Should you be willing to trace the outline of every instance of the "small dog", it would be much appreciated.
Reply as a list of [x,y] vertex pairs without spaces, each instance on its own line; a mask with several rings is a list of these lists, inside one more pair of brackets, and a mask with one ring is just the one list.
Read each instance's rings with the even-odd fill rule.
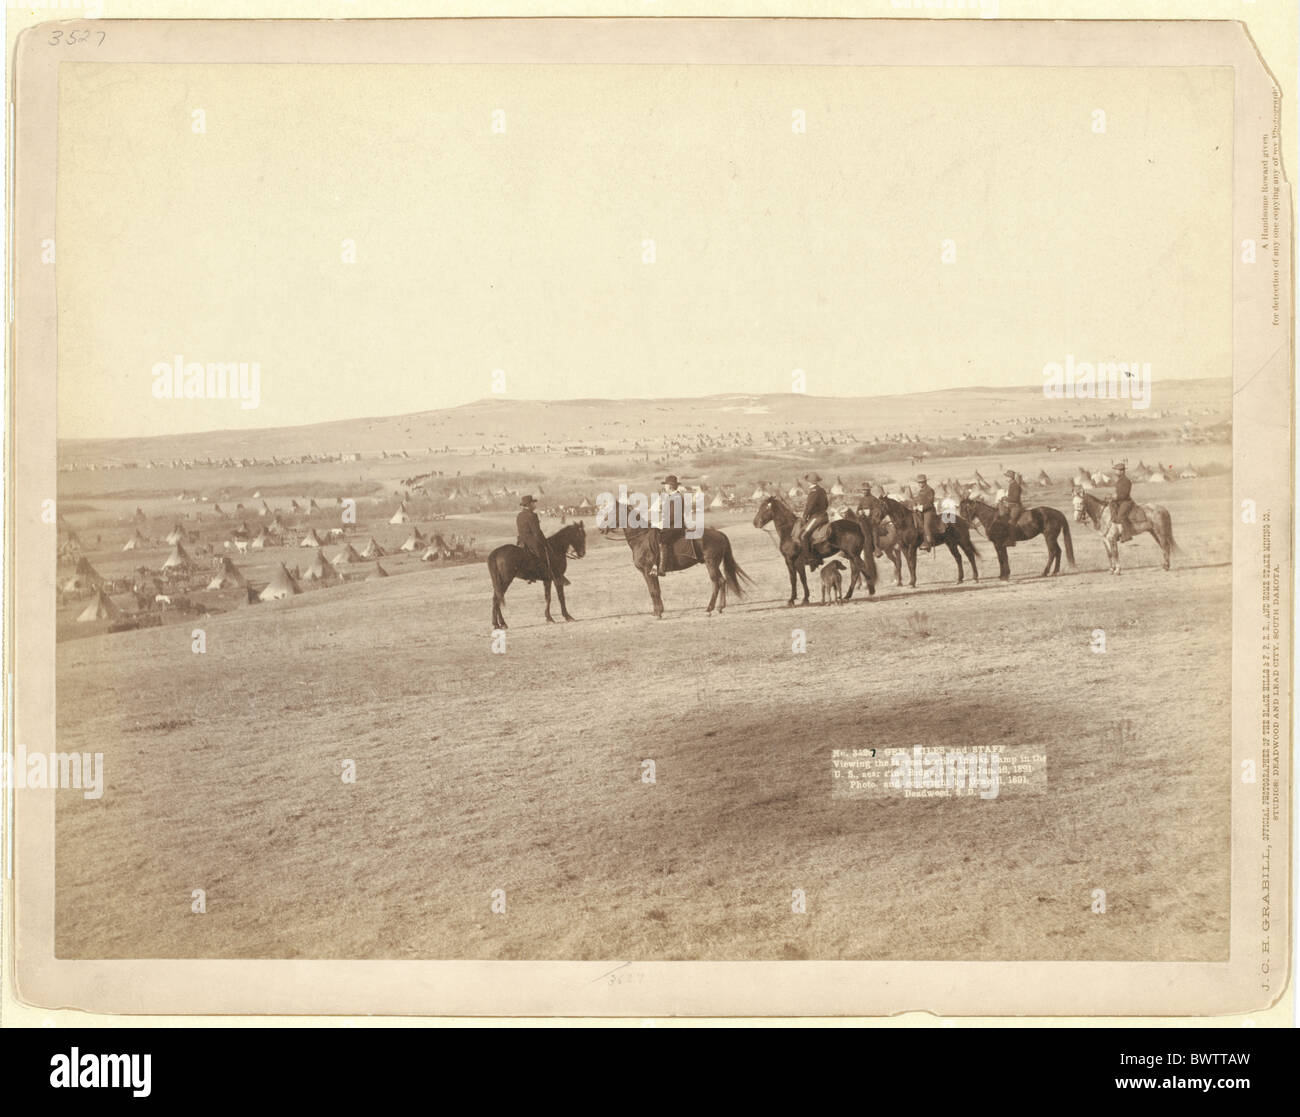
[[836,559],[824,565],[821,570],[822,604],[828,604],[828,598],[833,597],[835,604],[843,604],[842,587],[842,573],[846,568],[843,563]]

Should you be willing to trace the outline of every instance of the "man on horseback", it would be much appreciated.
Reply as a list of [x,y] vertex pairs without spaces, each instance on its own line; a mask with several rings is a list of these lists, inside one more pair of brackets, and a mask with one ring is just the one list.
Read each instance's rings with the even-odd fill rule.
[[530,494],[521,498],[521,507],[516,520],[517,536],[516,545],[534,556],[539,572],[537,576],[552,580],[549,548],[535,511],[536,499]]
[[928,552],[932,550],[937,537],[937,519],[934,490],[929,486],[925,473],[915,477],[919,487],[915,495],[915,510],[921,514],[923,535],[922,549]]
[[1004,475],[1008,480],[1005,500],[1006,514],[1006,519],[1013,531],[1023,513],[1022,492],[1023,483],[1019,475],[1013,470],[1008,469]]
[[649,572],[656,577],[664,568],[663,558],[665,551],[685,536],[685,507],[684,494],[679,488],[678,478],[674,475],[669,475],[663,480],[668,489],[660,496],[660,524],[651,527],[649,537],[653,563]]
[[814,569],[820,564],[820,559],[813,550],[811,543],[812,533],[819,527],[829,523],[829,497],[821,483],[822,479],[818,473],[813,472],[804,476],[811,484],[805,504],[802,519],[802,526],[799,536],[802,551],[810,567]]
[[1112,522],[1119,524],[1121,531],[1120,542],[1130,541],[1133,537],[1128,517],[1134,506],[1131,496],[1132,481],[1126,475],[1126,465],[1121,462],[1114,467],[1117,472],[1115,487],[1115,495],[1110,507]]

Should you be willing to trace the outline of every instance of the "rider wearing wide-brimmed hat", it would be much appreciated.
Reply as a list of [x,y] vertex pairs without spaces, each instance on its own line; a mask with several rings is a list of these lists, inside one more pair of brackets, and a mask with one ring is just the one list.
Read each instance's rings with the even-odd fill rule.
[[930,552],[938,535],[938,529],[934,490],[929,486],[927,476],[923,473],[917,475],[915,479],[919,486],[914,497],[916,510],[921,514],[923,536],[922,549]]
[[804,476],[810,485],[802,516],[802,525],[799,534],[799,540],[807,560],[813,568],[820,564],[820,558],[813,552],[810,542],[812,532],[819,526],[829,523],[829,496],[822,486],[820,473],[812,472]]
[[1132,531],[1128,518],[1134,506],[1131,496],[1132,481],[1127,475],[1125,463],[1121,462],[1113,466],[1117,474],[1115,484],[1115,495],[1111,505],[1111,520],[1121,526],[1121,542],[1132,540]]
[[1006,512],[1006,519],[1013,528],[1018,522],[1023,511],[1022,494],[1022,482],[1018,474],[1012,468],[1005,471],[1004,476],[1008,481],[1005,500]]
[[664,569],[663,558],[665,548],[670,548],[685,535],[685,498],[676,475],[670,474],[662,480],[667,489],[660,497],[660,523],[651,527],[649,539],[653,561],[650,573],[656,576]]
[[546,578],[551,576],[549,548],[535,509],[537,500],[529,493],[520,499],[520,510],[516,517],[517,538],[516,545],[527,551],[535,557]]

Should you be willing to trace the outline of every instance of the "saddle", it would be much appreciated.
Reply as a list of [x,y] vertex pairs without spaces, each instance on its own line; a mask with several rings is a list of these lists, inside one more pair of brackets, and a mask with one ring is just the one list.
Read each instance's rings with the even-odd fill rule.
[[702,539],[683,538],[662,549],[662,563],[659,573],[666,573],[682,569],[699,562],[703,561]]
[[829,542],[832,534],[832,525],[828,522],[817,527],[811,534],[809,538],[809,546],[815,550],[821,544]]

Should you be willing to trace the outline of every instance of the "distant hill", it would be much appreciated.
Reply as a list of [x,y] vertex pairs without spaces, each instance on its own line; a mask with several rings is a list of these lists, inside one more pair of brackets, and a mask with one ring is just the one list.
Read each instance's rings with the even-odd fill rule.
[[1189,418],[1205,426],[1231,414],[1231,380],[1226,378],[1155,382],[1149,411],[1134,410],[1128,400],[1049,400],[1039,388],[963,388],[924,393],[842,398],[796,394],[726,395],[673,399],[592,399],[545,401],[491,398],[452,408],[384,417],[362,418],[301,426],[121,439],[67,440],[59,443],[60,463],[218,458],[261,458],[358,452],[369,455],[447,447],[466,449],[519,444],[627,449],[638,443],[653,448],[672,436],[694,441],[699,436],[738,432],[759,438],[765,431],[847,432],[862,440],[901,434],[937,436],[987,435],[1014,427],[1057,423],[1065,430],[1107,420],[1151,428],[1178,424]]

